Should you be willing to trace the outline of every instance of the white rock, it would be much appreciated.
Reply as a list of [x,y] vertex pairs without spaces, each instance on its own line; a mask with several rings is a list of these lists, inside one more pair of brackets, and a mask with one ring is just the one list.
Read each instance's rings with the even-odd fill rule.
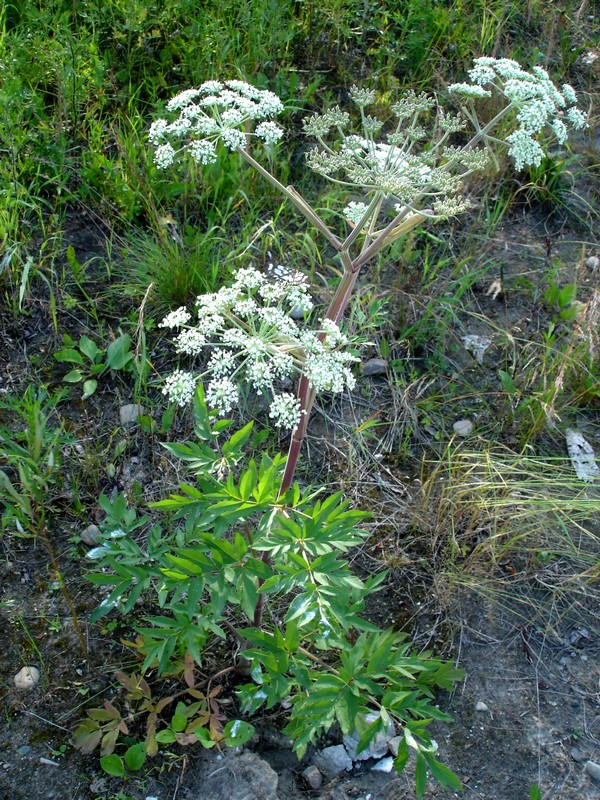
[[600,784],[600,764],[596,763],[592,761],[588,760],[585,765],[585,770],[590,777],[595,783]]
[[593,271],[597,270],[600,266],[600,259],[596,256],[591,256],[586,259],[585,263],[586,267],[587,267]]
[[473,423],[469,420],[466,419],[457,421],[453,425],[453,430],[458,436],[465,437],[469,436],[472,432],[473,428]]
[[398,754],[399,748],[404,738],[405,737],[399,736],[395,736],[388,741],[389,750],[395,758]]
[[352,761],[343,745],[336,745],[325,748],[314,755],[314,760],[315,764],[324,775],[329,778],[334,778],[346,771],[350,771],[353,765]]
[[145,411],[143,407],[138,404],[127,404],[120,407],[119,414],[120,418],[120,422],[123,426],[134,423],[138,420],[139,416],[144,415]]
[[482,701],[478,701],[475,707],[475,710],[479,712],[488,712],[489,710],[488,706]]
[[[395,728],[392,722],[388,727],[387,735],[383,733],[379,733],[371,742],[367,748],[357,754],[357,746],[362,734],[357,730],[343,737],[343,742],[348,754],[353,761],[362,761],[371,758],[381,758],[386,755],[389,749],[388,740],[394,737],[395,733]],[[377,720],[379,715],[373,713],[371,714],[361,715],[366,726],[368,726]]]
[[24,690],[31,690],[39,683],[40,677],[40,672],[36,667],[30,666],[25,666],[14,676],[13,681],[16,688]]
[[600,476],[600,469],[596,463],[594,451],[591,446],[579,432],[573,429],[566,429],[566,438],[567,450],[577,477],[586,482],[591,482]]
[[389,773],[392,771],[394,759],[391,757],[386,757],[377,762],[371,769],[374,771]]
[[466,350],[473,353],[476,360],[479,364],[483,364],[483,358],[486,351],[492,344],[492,339],[488,337],[484,337],[477,335],[470,334],[462,337],[462,340]]

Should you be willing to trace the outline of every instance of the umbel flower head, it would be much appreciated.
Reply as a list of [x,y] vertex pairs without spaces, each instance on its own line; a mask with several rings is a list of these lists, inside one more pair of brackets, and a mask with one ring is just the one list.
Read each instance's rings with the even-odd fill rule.
[[349,341],[333,321],[323,320],[318,331],[306,330],[291,317],[291,311],[309,312],[313,306],[306,281],[298,280],[302,273],[290,272],[274,283],[256,269],[246,268],[238,271],[232,285],[197,298],[195,320],[185,308],[177,309],[166,316],[159,326],[180,331],[174,341],[178,353],[194,356],[203,355],[208,359],[203,376],[178,370],[167,377],[162,391],[170,400],[182,406],[191,401],[198,378],[207,377],[206,398],[208,404],[222,415],[229,413],[239,401],[239,387],[244,384],[252,388],[258,395],[267,394],[272,397],[268,413],[276,426],[292,430],[298,425],[301,415],[299,400],[280,387],[303,372],[316,392],[340,392],[356,384],[350,365],[359,359],[347,351]]
[[[366,108],[376,103],[375,91],[353,87],[349,95],[360,112],[360,129],[352,128],[350,114],[337,107],[304,119],[304,132],[318,142],[307,154],[307,165],[330,181],[359,191],[368,198],[379,192],[398,201],[395,207],[414,214],[427,205],[434,209],[425,215],[440,218],[451,216],[468,207],[463,195],[463,182],[466,175],[486,168],[490,143],[505,145],[518,170],[529,165],[539,165],[544,152],[538,138],[543,129],[550,128],[561,145],[566,140],[569,126],[576,129],[586,126],[586,117],[575,105],[577,98],[572,86],[565,84],[560,91],[551,81],[546,71],[538,67],[529,72],[510,59],[479,58],[470,72],[470,83],[454,84],[448,88],[462,101],[461,115],[447,114],[434,97],[410,91],[388,109],[396,119],[395,126],[382,136],[385,122],[366,113]],[[502,95],[506,101],[501,111],[488,124],[479,123],[475,109],[475,102],[493,95]],[[365,214],[368,222],[368,203],[353,202],[346,207],[345,215],[353,225],[358,225]],[[475,131],[468,143],[458,146],[452,142],[452,135],[465,130],[469,121]],[[503,141],[496,137],[499,120],[512,115],[514,125]]]
[[491,97],[493,92],[503,95],[509,103],[504,111],[513,109],[515,113],[516,127],[504,140],[509,146],[508,154],[515,161],[515,167],[520,170],[527,166],[539,166],[544,155],[543,149],[536,137],[546,128],[551,129],[560,145],[567,140],[568,128],[581,129],[587,125],[586,116],[576,107],[577,99],[576,93],[569,84],[564,84],[560,91],[552,82],[546,70],[536,65],[530,72],[524,70],[514,59],[482,57],[475,60],[475,65],[469,72],[470,83],[451,84],[450,91],[468,100],[481,97]]
[[[167,111],[178,112],[178,116],[171,122],[163,118],[155,120],[150,127],[148,139],[156,147],[154,161],[159,168],[168,168],[178,156],[188,152],[199,164],[208,164],[217,161],[216,145],[221,140],[231,152],[246,145],[246,136],[255,136],[268,145],[276,143],[283,136],[283,130],[271,120],[284,110],[281,100],[272,92],[258,89],[242,81],[232,80],[225,83],[217,81],[207,81],[197,88],[180,92],[167,103]],[[255,122],[254,132],[247,129],[250,122]]]

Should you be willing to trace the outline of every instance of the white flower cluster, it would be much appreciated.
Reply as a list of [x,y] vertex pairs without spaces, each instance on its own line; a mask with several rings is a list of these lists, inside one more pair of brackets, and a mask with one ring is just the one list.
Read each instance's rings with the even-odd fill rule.
[[517,128],[505,140],[509,147],[509,154],[513,159],[518,170],[531,165],[539,166],[544,154],[542,147],[535,138],[546,126],[550,126],[560,144],[565,143],[568,133],[568,125],[579,130],[587,125],[586,116],[575,106],[577,99],[576,93],[569,84],[564,84],[561,92],[552,82],[546,70],[537,66],[528,73],[514,59],[482,57],[475,60],[475,66],[469,72],[471,83],[452,84],[449,89],[457,94],[468,98],[491,96],[493,89],[505,96],[516,113]]
[[[485,168],[485,152],[476,148],[452,151],[452,158],[447,158],[449,136],[463,129],[465,122],[461,119],[437,110],[433,129],[429,132],[423,124],[436,105],[435,99],[423,93],[409,92],[392,106],[391,110],[396,118],[396,126],[386,136],[384,141],[376,141],[384,122],[364,113],[364,108],[375,101],[375,91],[351,87],[350,96],[360,109],[361,127],[360,133],[349,132],[350,115],[336,107],[320,115],[315,113],[304,121],[304,133],[317,139],[319,145],[308,152],[307,161],[310,167],[333,182],[362,189],[368,196],[378,191],[399,201],[402,207],[413,209],[426,202],[433,206],[437,217],[449,216],[461,210],[462,204],[457,200],[463,185],[455,176],[463,178],[469,173]],[[369,204],[352,202],[342,212],[353,225],[358,225]],[[420,153],[414,145],[423,140],[428,142]]]
[[[356,384],[350,365],[360,359],[347,352],[349,340],[333,321],[324,319],[318,331],[305,330],[289,315],[298,308],[308,313],[313,306],[307,281],[299,281],[299,272],[290,270],[274,282],[253,267],[238,270],[233,284],[216,292],[199,296],[196,303],[196,324],[191,323],[192,317],[183,307],[172,312],[160,323],[161,327],[182,329],[175,338],[175,346],[178,353],[194,356],[206,353],[207,365],[203,375],[209,378],[206,390],[207,403],[223,415],[229,413],[239,400],[239,385],[246,382],[259,396],[267,392],[272,398],[268,413],[276,426],[292,430],[298,425],[302,413],[297,398],[278,389],[283,383],[304,373],[315,391],[340,392]],[[178,370],[166,379],[163,391],[174,402],[183,405],[192,399],[197,379],[190,373]]]
[[[167,103],[167,111],[180,113],[172,123],[163,118],[155,120],[151,125],[148,136],[150,143],[156,147],[154,161],[159,168],[164,169],[171,165],[180,154],[188,153],[201,165],[213,163],[217,160],[216,144],[220,139],[231,152],[246,145],[246,136],[254,136],[260,139],[267,145],[273,145],[281,139],[283,131],[272,119],[284,110],[281,100],[272,92],[258,89],[242,81],[232,80],[225,83],[217,81],[207,81],[196,89],[190,89],[180,92]],[[250,120],[258,123],[253,133],[246,129]]]

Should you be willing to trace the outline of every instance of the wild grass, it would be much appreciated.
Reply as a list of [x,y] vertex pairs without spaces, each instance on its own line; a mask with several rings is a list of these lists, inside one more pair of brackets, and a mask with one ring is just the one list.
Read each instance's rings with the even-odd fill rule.
[[482,442],[477,450],[455,444],[449,446],[440,462],[424,462],[424,477],[416,519],[424,520],[431,543],[435,587],[441,600],[448,603],[458,601],[461,590],[469,589],[500,602],[527,619],[553,626],[565,615],[575,610],[591,613],[598,600],[600,533],[597,526],[600,498],[596,487],[588,486],[575,478],[570,460],[559,456],[543,456],[530,447],[520,454]]

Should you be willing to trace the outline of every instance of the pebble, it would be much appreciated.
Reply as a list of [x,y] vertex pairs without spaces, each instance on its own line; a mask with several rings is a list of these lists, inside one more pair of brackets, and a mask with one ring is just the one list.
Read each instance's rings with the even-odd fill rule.
[[585,765],[585,770],[591,779],[596,783],[600,785],[600,764],[591,761],[587,761]]
[[453,425],[453,430],[458,436],[465,437],[469,436],[472,432],[473,428],[473,423],[467,419],[457,421]]
[[387,360],[380,358],[371,358],[362,365],[362,373],[364,377],[372,377],[387,374],[388,364]]
[[17,747],[17,753],[22,756],[26,755],[31,752],[32,749],[31,746],[25,745]]
[[391,757],[386,757],[377,762],[371,769],[374,771],[389,773],[392,771],[394,759]]
[[138,418],[145,413],[144,408],[138,404],[126,404],[121,406],[119,410],[120,422],[123,426],[137,422]]
[[93,546],[97,544],[100,538],[101,532],[99,528],[95,524],[91,524],[83,530],[80,534],[80,538],[85,545]]
[[314,790],[318,790],[322,785],[323,776],[317,767],[313,765],[309,765],[301,774],[304,779],[310,788]]
[[575,747],[573,747],[570,752],[571,758],[576,762],[580,762],[584,760],[584,756],[583,755],[579,749]]
[[28,690],[32,689],[39,683],[40,677],[39,671],[36,667],[30,666],[25,666],[14,676],[13,680],[14,684],[17,689]]
[[479,712],[488,712],[489,710],[488,706],[482,701],[478,701],[475,706],[475,710]]
[[[372,758],[381,758],[387,754],[389,749],[388,741],[395,736],[395,728],[392,722],[388,727],[387,734],[380,733],[370,742],[369,746],[357,754],[357,746],[362,734],[356,731],[343,737],[343,743],[350,758],[354,761],[362,761]],[[365,714],[361,715],[365,723],[368,726],[377,720],[379,715],[375,714]]]
[[353,763],[347,752],[343,745],[336,745],[327,747],[315,754],[314,759],[315,763],[318,768],[326,777],[331,778],[337,777],[344,772],[352,769]]
[[388,744],[390,752],[395,756],[398,756],[399,747],[404,737],[396,736],[389,740]]
[[591,256],[586,259],[585,264],[588,268],[594,271],[600,267],[600,259],[596,256]]

